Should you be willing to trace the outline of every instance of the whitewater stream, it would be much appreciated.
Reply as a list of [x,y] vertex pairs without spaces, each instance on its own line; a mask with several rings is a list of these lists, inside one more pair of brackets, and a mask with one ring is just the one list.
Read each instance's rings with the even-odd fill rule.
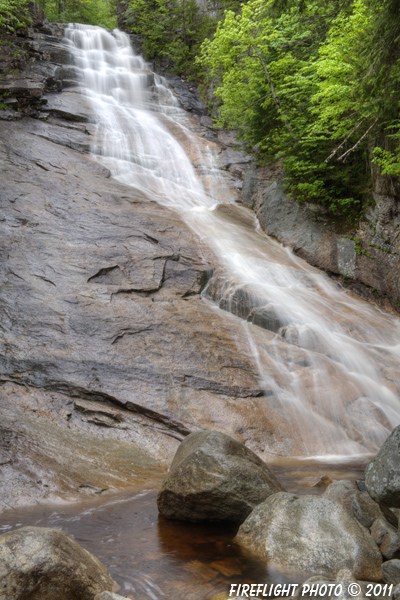
[[[264,449],[272,454],[333,458],[363,456],[375,452],[400,420],[398,360],[400,356],[400,324],[395,318],[337,289],[331,280],[262,233],[254,216],[249,210],[233,205],[234,198],[204,141],[192,131],[193,125],[166,85],[165,80],[151,72],[142,58],[134,54],[127,35],[117,30],[111,33],[96,27],[73,25],[65,31],[76,66],[83,93],[89,98],[98,125],[92,151],[111,172],[113,177],[176,211],[213,251],[219,266],[203,294],[205,298],[247,320],[243,321],[263,385],[270,415],[276,415],[276,434],[273,447]],[[264,339],[260,338],[260,329],[255,323],[266,329]],[[176,138],[184,141],[190,158]]]
[[[82,92],[91,104],[96,131],[90,151],[118,180],[142,195],[177,212],[215,259],[215,267],[203,292],[203,300],[230,319],[240,319],[265,394],[254,405],[271,430],[258,442],[261,455],[276,457],[274,470],[288,491],[321,493],[303,485],[308,476],[330,474],[332,478],[362,479],[364,466],[400,420],[400,321],[338,288],[327,275],[310,266],[262,232],[253,212],[236,203],[237,195],[226,173],[217,168],[216,145],[206,141],[196,120],[181,109],[163,78],[151,72],[144,60],[133,53],[128,36],[116,30],[112,33],[96,27],[73,24],[65,32]],[[130,598],[205,600],[227,590],[228,583],[241,582],[291,581],[244,555],[232,541],[235,531],[219,527],[171,522],[157,516],[154,490],[148,489],[84,501],[78,506],[45,506],[9,511],[3,531],[24,525],[55,526],[65,530],[101,559],[121,586],[120,593]]]

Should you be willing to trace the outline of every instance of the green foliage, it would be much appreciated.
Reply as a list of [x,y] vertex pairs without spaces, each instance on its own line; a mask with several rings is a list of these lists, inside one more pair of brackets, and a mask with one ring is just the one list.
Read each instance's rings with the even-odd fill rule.
[[0,30],[4,30],[13,33],[19,29],[24,28],[30,22],[28,8],[28,0],[0,0]]
[[[349,215],[360,212],[370,192],[370,150],[383,126],[391,127],[399,112],[400,68],[400,7],[392,0],[250,0],[238,14],[227,12],[213,39],[204,41],[200,60],[210,79],[220,81],[215,93],[222,101],[219,124],[238,129],[242,139],[249,148],[258,144],[264,156],[283,157],[287,188],[298,200],[320,202],[336,213]],[[375,161],[388,175],[400,175],[399,154],[379,149],[375,151]]]
[[194,57],[199,51],[202,41],[212,32],[214,25],[213,19],[199,8],[194,0],[131,0],[126,15],[129,27],[133,33],[144,37],[144,52],[146,59],[158,61],[166,58],[171,60],[176,71],[180,73],[192,74],[195,72]]
[[65,22],[71,22],[84,23],[101,26],[111,29],[117,27],[115,0],[64,0],[64,3],[59,0],[55,0],[52,2],[47,1],[45,10],[49,20],[62,20]]
[[62,22],[73,22],[90,24],[112,29],[117,26],[116,9],[116,0],[39,0],[39,5],[45,10],[47,18],[51,21]]
[[[102,26],[108,28],[114,28],[117,26],[116,9],[116,0],[39,0],[39,5],[45,10],[47,18],[51,21],[64,22],[76,22],[85,23]],[[0,0],[0,29],[13,33],[19,29],[26,27],[31,21],[29,14],[29,8],[30,0]]]
[[355,236],[356,237],[353,237],[349,235],[344,235],[341,237],[347,238],[353,241],[355,245],[354,248],[355,251],[358,256],[363,255],[367,256],[369,258],[373,259],[374,257],[365,250],[362,246],[362,242],[360,238]]

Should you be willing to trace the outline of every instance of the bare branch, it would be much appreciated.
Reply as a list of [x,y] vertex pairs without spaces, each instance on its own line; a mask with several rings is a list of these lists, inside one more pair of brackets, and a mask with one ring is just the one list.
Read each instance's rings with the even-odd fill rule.
[[331,154],[326,158],[324,162],[327,163],[333,158],[338,151],[348,140],[351,136],[361,125],[365,120],[365,118],[358,123],[343,141],[337,148],[333,150]]
[[240,114],[242,114],[251,107],[260,102],[268,97],[272,96],[272,94],[268,94],[258,99],[249,105],[244,108]]
[[265,62],[256,47],[252,43],[251,46],[258,57],[260,61],[267,79],[269,86],[271,90],[272,96],[277,107],[283,118],[285,125],[289,132],[292,138],[295,139],[294,133],[289,123],[285,114],[282,109],[280,102],[277,96],[271,79],[267,68]]
[[349,154],[353,152],[360,144],[365,138],[377,122],[379,117],[377,117],[370,127],[367,130],[355,145],[337,159],[340,160],[346,161],[345,160]]

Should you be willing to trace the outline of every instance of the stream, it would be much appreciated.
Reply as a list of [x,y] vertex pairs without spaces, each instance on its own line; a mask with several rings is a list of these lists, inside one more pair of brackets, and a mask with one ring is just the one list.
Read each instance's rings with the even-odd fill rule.
[[[59,528],[70,534],[84,547],[100,559],[120,586],[119,594],[137,600],[158,600],[165,598],[180,600],[210,600],[221,594],[226,595],[231,583],[300,583],[308,577],[307,573],[298,574],[282,573],[247,555],[232,541],[238,528],[233,524],[195,524],[168,520],[158,514],[156,503],[157,489],[129,490],[106,498],[85,499],[79,504],[61,506],[49,504],[7,512],[6,524],[0,525],[0,533],[26,525]],[[363,479],[364,465],[352,462],[339,466],[306,461],[302,463],[293,461],[280,466],[276,465],[273,470],[286,488],[293,493],[322,493],[323,489],[309,487],[322,475],[328,475],[333,479]]]

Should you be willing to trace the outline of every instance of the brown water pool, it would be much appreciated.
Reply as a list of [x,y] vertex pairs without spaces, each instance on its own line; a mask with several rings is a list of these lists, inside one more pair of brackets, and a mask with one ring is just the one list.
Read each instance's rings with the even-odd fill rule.
[[[167,598],[177,600],[208,600],[220,594],[227,593],[231,583],[269,583],[300,582],[306,578],[278,572],[264,564],[244,554],[233,541],[237,527],[230,525],[203,525],[169,521],[158,515],[156,500],[157,490],[141,489],[107,497],[85,498],[80,504],[64,505],[42,505],[31,508],[8,511],[1,516],[0,527],[1,532],[28,525],[55,527],[68,532],[84,547],[93,553],[106,565],[114,579],[120,584],[119,594],[138,600],[153,600]],[[273,468],[277,475],[288,490],[297,493],[323,493],[321,489],[309,487],[313,482],[310,478],[325,474],[334,479],[363,479],[363,464],[323,465],[310,461],[293,461]]]

